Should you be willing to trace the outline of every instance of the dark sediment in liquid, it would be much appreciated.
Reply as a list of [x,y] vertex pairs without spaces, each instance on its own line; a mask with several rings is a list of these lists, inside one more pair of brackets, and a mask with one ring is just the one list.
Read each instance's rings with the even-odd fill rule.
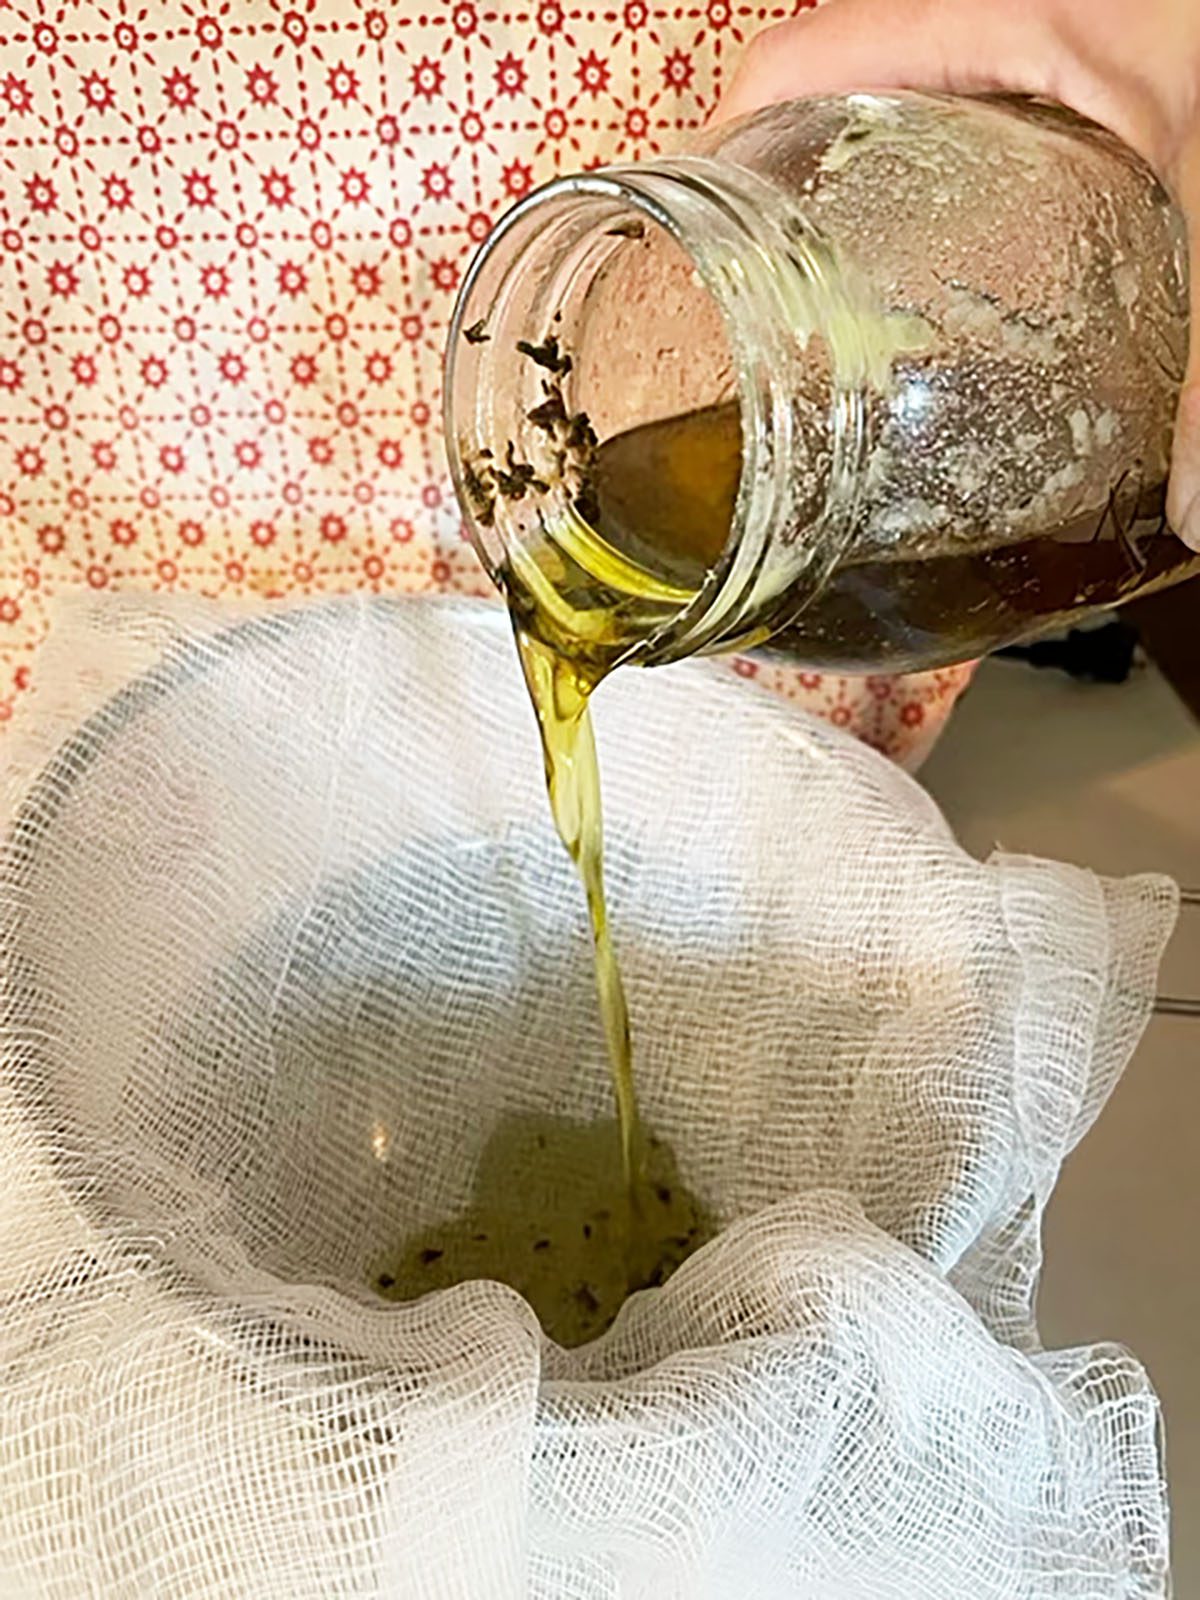
[[388,1300],[403,1302],[475,1278],[507,1283],[531,1304],[548,1336],[568,1348],[596,1338],[610,1326],[632,1289],[662,1285],[692,1252],[715,1234],[713,1222],[682,1182],[669,1147],[651,1137],[645,1144],[639,1216],[631,1229],[628,1191],[622,1176],[620,1128],[612,1119],[583,1125],[547,1116],[522,1116],[498,1122],[482,1154],[468,1204],[459,1214],[417,1230],[376,1266],[372,1284]]

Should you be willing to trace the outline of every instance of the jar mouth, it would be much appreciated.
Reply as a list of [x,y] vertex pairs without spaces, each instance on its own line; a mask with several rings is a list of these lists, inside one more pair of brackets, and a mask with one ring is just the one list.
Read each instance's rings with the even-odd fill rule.
[[[732,192],[727,167],[695,157],[557,178],[511,208],[472,262],[454,310],[446,358],[445,419],[450,467],[469,537],[491,577],[510,597],[523,578],[513,567],[548,543],[556,550],[538,570],[558,574],[563,556],[579,587],[597,586],[584,611],[608,610],[607,664],[633,659],[650,664],[761,641],[784,587],[768,573],[772,543],[789,514],[797,448],[788,375],[796,344],[777,304],[780,257],[805,276],[803,241],[763,238],[761,197]],[[660,299],[637,304],[645,286],[631,281],[621,297],[621,261],[659,251]],[[788,603],[795,608],[805,571],[817,577],[821,542],[789,566]],[[624,342],[592,350],[587,337],[607,321],[625,328]],[[829,276],[808,272],[810,298],[829,290]],[[662,324],[673,316],[683,337],[664,341]],[[578,607],[563,623],[564,644],[582,615]],[[832,388],[821,402],[834,410]]]

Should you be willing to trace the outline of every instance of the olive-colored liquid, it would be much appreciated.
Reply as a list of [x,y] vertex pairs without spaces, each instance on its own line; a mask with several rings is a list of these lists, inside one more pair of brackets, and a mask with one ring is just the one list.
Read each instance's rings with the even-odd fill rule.
[[631,1233],[628,1189],[622,1178],[618,1125],[611,1119],[581,1124],[547,1116],[508,1117],[495,1127],[477,1166],[468,1203],[462,1211],[413,1233],[375,1264],[372,1280],[376,1291],[391,1301],[407,1301],[470,1279],[495,1279],[517,1290],[532,1305],[548,1335],[564,1347],[576,1346],[597,1337],[611,1324],[632,1289],[658,1285],[715,1232],[713,1221],[683,1184],[670,1149],[652,1137],[645,1140],[637,1226]]
[[579,874],[585,892],[592,931],[598,999],[614,1085],[624,1174],[631,1196],[636,1196],[642,1165],[643,1141],[634,1085],[628,1006],[609,924],[603,874],[603,829],[598,764],[588,700],[599,679],[596,668],[583,666],[519,625],[515,628],[521,664],[539,725],[550,804],[557,831]]
[[631,1283],[645,1279],[645,1262],[636,1267],[642,1195],[646,1184],[644,1139],[637,1106],[628,1005],[608,918],[603,871],[603,831],[600,785],[589,699],[600,683],[633,646],[690,598],[689,591],[655,578],[601,537],[576,512],[566,512],[546,530],[546,543],[534,554],[517,551],[503,582],[523,672],[540,732],[549,800],[557,831],[581,878],[591,923],[598,997],[612,1076],[630,1218]]
[[1119,533],[1098,525],[1098,515],[1046,536],[988,550],[905,561],[849,563],[836,572],[812,605],[773,637],[768,647],[814,667],[847,672],[905,672],[974,658],[1053,630],[1083,608],[1104,608],[1175,581],[1190,569],[1200,570],[1196,555],[1169,532],[1163,519],[1164,481],[1140,501],[1144,510]]
[[[618,1116],[582,1125],[551,1117],[514,1117],[498,1123],[483,1153],[467,1207],[407,1237],[374,1269],[373,1287],[388,1300],[408,1301],[470,1279],[494,1279],[509,1285],[529,1301],[547,1335],[566,1348],[591,1341],[610,1327],[631,1292],[661,1285],[716,1232],[713,1220],[680,1176],[671,1146],[643,1130],[636,1096],[628,1005],[608,917],[603,870],[603,834],[599,774],[589,703],[590,695],[623,651],[627,621],[618,598],[566,555],[545,551],[562,594],[546,587],[543,568],[526,567],[523,581],[511,575],[506,586],[518,652],[542,741],[546,782],[555,826],[582,882],[591,925],[596,985]],[[586,597],[601,604],[572,607],[571,599]]]
[[[813,668],[854,672],[905,672],[967,659],[1050,630],[1084,607],[1109,607],[1200,570],[1200,558],[1167,530],[1164,518],[1165,478],[1118,489],[1108,503],[1022,542],[987,546],[983,535],[964,530],[962,550],[905,558],[845,560],[813,600],[774,634],[769,647]],[[650,568],[694,589],[721,555],[731,527],[741,468],[740,428],[736,406],[721,406],[641,427],[607,440],[599,449],[594,473],[601,527],[607,541]]]

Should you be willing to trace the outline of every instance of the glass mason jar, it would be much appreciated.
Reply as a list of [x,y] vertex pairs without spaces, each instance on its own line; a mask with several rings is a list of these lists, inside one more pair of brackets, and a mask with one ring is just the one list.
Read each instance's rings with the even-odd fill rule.
[[700,136],[689,154],[554,180],[509,211],[474,259],[456,309],[447,359],[446,424],[452,470],[470,539],[513,604],[538,611],[540,628],[605,670],[619,660],[664,663],[691,654],[771,645],[806,665],[851,671],[913,670],[970,658],[1200,571],[1200,561],[1166,527],[1164,505],[1173,418],[1188,342],[1183,222],[1152,172],[1113,136],[1054,105],[1025,100],[868,93],[775,106]]

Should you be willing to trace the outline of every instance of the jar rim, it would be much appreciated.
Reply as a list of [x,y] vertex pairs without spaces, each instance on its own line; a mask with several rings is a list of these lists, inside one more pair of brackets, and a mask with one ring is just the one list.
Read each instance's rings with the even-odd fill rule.
[[[706,156],[680,156],[557,176],[522,198],[504,214],[470,263],[453,311],[446,353],[444,380],[445,429],[451,472],[469,537],[494,583],[503,588],[504,545],[473,516],[455,425],[456,379],[481,277],[494,260],[538,211],[565,200],[598,204],[597,227],[611,224],[611,207],[638,213],[663,231],[690,260],[704,290],[717,309],[733,360],[741,429],[741,463],[737,496],[724,545],[693,593],[622,657],[658,665],[693,653],[749,647],[772,630],[741,627],[761,573],[780,506],[787,500],[791,398],[748,346],[744,325],[748,278],[765,254],[749,223],[746,200],[732,194],[731,175],[763,185],[750,174]],[[815,301],[824,296],[833,307],[841,288],[805,257],[804,240],[792,240],[792,265],[807,278]],[[788,586],[794,609],[815,592],[832,562],[812,561],[811,584],[794,579]],[[518,246],[513,266],[538,242],[536,238]],[[750,215],[760,221],[762,196]],[[810,244],[821,236],[807,223]],[[830,389],[831,415],[839,397]]]

